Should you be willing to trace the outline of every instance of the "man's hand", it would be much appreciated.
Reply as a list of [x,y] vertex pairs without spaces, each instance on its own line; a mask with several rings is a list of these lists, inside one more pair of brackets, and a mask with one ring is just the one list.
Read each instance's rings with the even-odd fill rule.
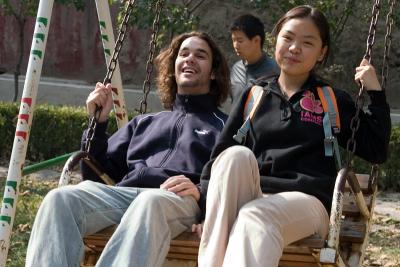
[[177,176],[173,176],[167,179],[164,183],[160,185],[160,188],[174,193],[179,196],[188,196],[190,195],[194,197],[197,202],[200,198],[200,193],[197,187],[190,179],[183,175],[179,175]]
[[110,112],[113,106],[112,91],[112,89],[111,84],[107,84],[106,86],[99,82],[96,85],[95,90],[90,93],[86,101],[88,115],[93,117],[97,106],[98,107],[101,108],[101,111],[98,122],[103,122],[107,121]]

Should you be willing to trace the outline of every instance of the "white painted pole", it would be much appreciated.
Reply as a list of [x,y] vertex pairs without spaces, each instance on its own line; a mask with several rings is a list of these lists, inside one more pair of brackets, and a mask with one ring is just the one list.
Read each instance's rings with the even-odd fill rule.
[[17,200],[21,178],[22,170],[25,160],[30,131],[36,99],[39,81],[41,74],[43,61],[52,11],[54,0],[40,0],[34,32],[26,76],[20,107],[11,157],[9,164],[8,174],[4,192],[3,200],[1,208],[0,223],[0,266],[4,267],[6,263],[10,242],[10,238],[16,210]]
[[[108,0],[96,0],[96,4],[101,33],[101,37],[103,45],[107,67],[110,62],[115,45],[115,41],[114,37],[109,5]],[[119,65],[118,61],[111,81],[113,87],[113,91],[114,109],[116,116],[118,128],[120,128],[128,122],[128,117],[127,115],[125,102],[124,93],[122,85],[122,80]]]

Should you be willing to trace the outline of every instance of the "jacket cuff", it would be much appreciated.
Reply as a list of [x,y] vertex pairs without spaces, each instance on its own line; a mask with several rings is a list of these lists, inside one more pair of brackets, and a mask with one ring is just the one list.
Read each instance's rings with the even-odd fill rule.
[[102,137],[106,136],[106,132],[108,125],[108,119],[107,121],[99,123],[97,123],[94,136],[98,137]]
[[371,101],[371,104],[375,105],[379,105],[387,103],[386,102],[386,95],[384,91],[374,91],[368,90],[370,91],[367,91]]

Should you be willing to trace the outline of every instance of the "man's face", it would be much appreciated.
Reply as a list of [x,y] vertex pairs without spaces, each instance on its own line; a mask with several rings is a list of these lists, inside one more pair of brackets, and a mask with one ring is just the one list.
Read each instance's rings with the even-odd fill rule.
[[255,53],[259,53],[260,49],[260,40],[259,42],[260,37],[258,35],[254,37],[250,40],[243,31],[238,30],[236,31],[232,31],[231,35],[232,41],[233,46],[236,53],[241,59],[247,61],[253,58]]
[[212,72],[212,52],[207,42],[200,38],[193,36],[195,37],[190,37],[183,41],[180,47],[175,63],[175,76],[179,94],[190,94],[194,95],[199,94],[205,94],[209,92],[210,82],[213,75]]

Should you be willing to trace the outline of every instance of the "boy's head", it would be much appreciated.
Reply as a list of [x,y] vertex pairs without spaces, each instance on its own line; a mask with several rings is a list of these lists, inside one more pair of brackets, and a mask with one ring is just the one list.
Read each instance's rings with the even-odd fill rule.
[[265,35],[264,26],[262,22],[256,17],[250,14],[245,14],[235,18],[230,27],[231,36],[233,44],[235,51],[239,57],[245,60],[251,59],[252,55],[255,53],[259,54],[262,50],[264,43]]

